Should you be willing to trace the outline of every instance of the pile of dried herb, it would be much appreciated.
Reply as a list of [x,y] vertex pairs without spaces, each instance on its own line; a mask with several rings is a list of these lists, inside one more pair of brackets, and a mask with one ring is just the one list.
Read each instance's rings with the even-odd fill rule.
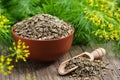
[[91,60],[90,62],[88,58],[80,57],[82,58],[76,57],[78,58],[71,59],[68,64],[66,64],[65,70],[71,69],[72,68],[76,66],[78,66],[78,68],[70,73],[71,77],[86,77],[99,75],[104,69],[108,69],[106,68],[108,64],[109,63],[106,63],[100,60],[95,60],[91,62]]
[[35,39],[42,40],[46,40],[57,39],[66,37],[71,34],[73,30],[72,31],[72,27],[71,25],[56,17],[48,14],[40,14],[38,15],[37,15],[33,17],[32,17],[27,20],[22,21],[14,25],[15,26],[16,26],[14,30],[15,33],[19,36],[26,38]]

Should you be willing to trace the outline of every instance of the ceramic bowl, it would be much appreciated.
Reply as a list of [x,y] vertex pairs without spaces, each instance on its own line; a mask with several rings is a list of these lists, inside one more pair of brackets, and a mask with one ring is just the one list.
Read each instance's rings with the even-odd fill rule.
[[73,38],[74,32],[74,28],[72,27],[73,30],[71,34],[68,36],[64,38],[52,40],[34,40],[26,38],[24,38],[15,34],[14,31],[13,31],[16,26],[13,26],[12,29],[12,33],[15,43],[16,41],[16,44],[19,39],[24,42],[25,42],[25,44],[29,46],[30,55],[29,58],[30,59],[34,61],[40,61],[38,62],[43,61],[41,62],[46,61],[53,61],[57,59],[67,53],[71,46]]

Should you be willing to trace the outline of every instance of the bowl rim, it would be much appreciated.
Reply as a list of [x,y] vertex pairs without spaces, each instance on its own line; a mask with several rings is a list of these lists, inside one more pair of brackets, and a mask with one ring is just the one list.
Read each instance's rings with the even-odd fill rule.
[[71,26],[72,30],[72,33],[67,36],[63,38],[54,39],[48,40],[40,40],[36,39],[26,38],[19,36],[16,34],[15,35],[14,28],[18,26],[13,25],[11,31],[12,29],[12,33],[14,37],[15,36],[21,39],[32,41],[46,41],[44,42],[52,41],[56,41],[64,39],[69,37],[73,35],[74,35],[74,28],[75,27]]

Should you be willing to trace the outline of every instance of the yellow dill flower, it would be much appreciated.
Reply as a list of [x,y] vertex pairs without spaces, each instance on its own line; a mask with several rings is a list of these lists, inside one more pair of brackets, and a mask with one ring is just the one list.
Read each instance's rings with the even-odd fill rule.
[[97,36],[99,32],[99,31],[98,29],[95,33],[95,36]]
[[92,17],[89,19],[93,22],[95,19],[96,18]]
[[10,21],[6,18],[4,19],[3,20],[4,24],[5,23]]
[[32,80],[37,80],[36,76],[34,76],[33,75]]
[[114,16],[118,18],[119,17],[119,13],[115,12],[114,15]]
[[120,23],[120,19],[118,17],[117,21]]
[[92,0],[88,0],[89,3],[92,3],[94,1]]
[[114,30],[109,33],[111,34],[110,37],[113,41],[114,40],[118,41],[120,37],[120,31],[118,30]]
[[5,17],[1,15],[0,16],[0,39],[1,39],[0,43],[2,43],[4,45],[9,46],[11,43],[12,39],[10,30],[12,29],[9,27],[12,27],[8,24],[10,23],[8,19]]
[[23,56],[28,57],[29,57],[29,54],[26,54]]
[[3,55],[0,57],[0,61],[3,62],[4,62],[5,58]]
[[0,14],[0,18],[5,18],[5,16],[1,15]]
[[0,63],[0,66],[2,66],[2,63]]
[[111,40],[114,40],[114,36],[112,35],[110,35]]
[[109,26],[108,24],[109,30],[113,30],[113,24],[109,24]]
[[9,65],[11,63],[12,59],[11,58],[7,58],[6,63]]
[[16,58],[16,62],[18,62],[19,59],[23,59],[21,60],[26,61],[26,58],[29,57],[30,54],[28,49],[29,47],[30,46],[26,46],[25,43],[20,40],[18,40],[17,45],[14,41],[13,44],[13,48],[9,48],[10,52],[11,51],[15,54]]
[[106,1],[102,0],[100,1],[103,3]]
[[89,4],[91,5],[89,6],[94,7],[94,4],[92,3]]
[[86,0],[87,3],[92,3],[94,1],[92,0]]
[[1,20],[0,25],[3,25],[5,23],[2,21]]
[[8,66],[8,70],[10,70],[10,71],[15,67],[12,65],[10,66]]
[[109,10],[108,13],[111,17],[113,16],[113,12]]
[[114,36],[117,42],[119,39],[119,38],[118,34],[115,34]]
[[99,38],[103,38],[103,35],[99,35]]
[[109,40],[109,36],[107,34],[105,35],[104,36],[105,40]]
[[97,4],[99,3],[95,4],[96,7],[100,6]]
[[37,76],[32,76],[29,72],[25,78],[27,80],[31,80],[29,79],[33,80],[37,80],[36,77]]
[[[85,18],[91,22],[90,24],[93,24],[93,28],[94,26],[93,30],[93,32],[94,30],[93,35],[101,39],[106,40],[111,40],[109,39],[114,40],[118,40],[120,36],[120,32],[117,31],[119,30],[115,31],[117,30],[115,29],[120,29],[118,26],[120,22],[120,13],[119,15],[120,11],[120,8],[117,7],[116,3],[112,1],[101,0],[95,1],[97,0],[86,0],[87,5],[86,5],[85,9],[86,7],[85,11],[86,9],[85,13],[85,15],[86,13]],[[93,4],[92,5],[92,6],[89,5]],[[97,27],[94,27],[95,26]]]
[[99,19],[97,20],[96,21],[95,26],[99,26],[101,22]]
[[5,17],[6,16],[0,15],[0,16],[0,25],[4,25],[6,23],[10,21]]
[[7,57],[2,55],[1,57],[0,55],[0,73],[3,73],[5,75],[10,74],[12,69],[14,68],[14,65],[11,64],[12,60],[11,58],[7,58]]
[[100,28],[102,29],[107,25],[104,23],[102,24],[101,24]]

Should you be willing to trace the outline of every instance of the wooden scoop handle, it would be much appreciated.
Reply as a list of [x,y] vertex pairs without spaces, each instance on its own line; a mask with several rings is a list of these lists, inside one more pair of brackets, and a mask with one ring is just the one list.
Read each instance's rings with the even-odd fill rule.
[[101,48],[97,48],[99,49],[95,49],[92,53],[91,51],[91,55],[95,56],[94,57],[94,59],[102,58],[106,53],[105,49]]
[[105,49],[101,48],[97,48],[99,49],[96,49],[92,52],[91,53],[87,52],[85,52],[81,54],[80,53],[80,57],[85,57],[90,59],[90,61],[93,61],[94,59],[98,59],[103,57],[106,53]]

